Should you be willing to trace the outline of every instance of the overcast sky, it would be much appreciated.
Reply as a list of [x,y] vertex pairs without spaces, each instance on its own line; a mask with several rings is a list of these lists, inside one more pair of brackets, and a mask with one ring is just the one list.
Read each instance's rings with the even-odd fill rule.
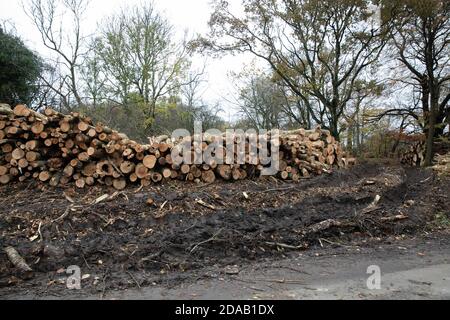
[[[233,93],[233,86],[226,74],[231,71],[239,72],[245,63],[249,63],[252,57],[246,56],[242,56],[234,57],[228,56],[218,60],[207,58],[206,65],[206,69],[208,84],[204,89],[203,97],[209,103],[221,102],[225,110],[221,115],[227,118],[235,113],[231,104],[226,101]],[[187,29],[190,34],[204,33],[208,30],[207,25],[211,12],[211,8],[209,4],[210,0],[155,0],[154,3],[160,13],[162,13],[175,27],[177,31],[181,34]],[[28,46],[44,55],[47,53],[39,41],[39,35],[22,9],[22,0],[0,0],[0,20],[8,20],[14,24],[18,34],[25,42]],[[144,0],[91,0],[84,25],[84,33],[89,34],[95,33],[97,27],[97,23],[107,16],[119,11],[123,6],[127,5],[138,4]],[[198,56],[194,58],[194,65],[200,68],[203,64],[206,58]],[[240,0],[231,0],[235,5],[239,5]]]

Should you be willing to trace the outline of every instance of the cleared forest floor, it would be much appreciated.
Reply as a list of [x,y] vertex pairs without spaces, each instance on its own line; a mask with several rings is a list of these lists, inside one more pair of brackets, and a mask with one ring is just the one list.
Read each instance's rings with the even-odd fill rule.
[[[111,290],[142,288],[155,285],[174,287],[198,281],[212,268],[221,271],[225,277],[235,275],[243,268],[257,265],[264,261],[280,261],[299,254],[329,250],[339,251],[348,248],[376,248],[383,245],[432,235],[436,238],[449,239],[446,229],[450,227],[450,178],[435,176],[430,169],[404,167],[385,163],[364,163],[349,169],[297,182],[284,182],[271,178],[233,182],[219,182],[209,185],[172,182],[140,189],[130,188],[121,193],[102,187],[94,187],[84,190],[50,188],[33,182],[0,187],[0,247],[13,246],[34,270],[32,277],[20,274],[15,270],[4,252],[0,252],[0,295],[20,297],[31,294],[38,296],[95,295],[106,297]],[[80,266],[84,278],[81,292],[69,291],[66,287],[64,268],[73,265]],[[149,197],[155,201],[150,207],[147,203]]]

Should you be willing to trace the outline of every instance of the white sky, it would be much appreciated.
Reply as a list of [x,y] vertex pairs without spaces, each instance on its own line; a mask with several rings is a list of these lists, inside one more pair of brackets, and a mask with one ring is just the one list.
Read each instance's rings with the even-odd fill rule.
[[[204,90],[203,95],[204,100],[211,104],[219,101],[225,110],[221,115],[227,119],[235,113],[232,105],[226,101],[234,93],[232,85],[227,73],[231,71],[237,72],[241,71],[245,63],[251,62],[251,56],[228,56],[218,59],[197,56],[193,57],[194,67],[200,68],[206,60],[206,75],[208,83]],[[155,0],[154,3],[159,12],[167,18],[180,34],[187,29],[191,35],[199,33],[205,34],[208,29],[207,24],[211,11],[209,0]],[[48,52],[41,45],[39,35],[22,9],[22,0],[0,0],[0,20],[8,20],[14,24],[18,34],[28,46],[45,56]],[[125,5],[138,4],[145,0],[91,0],[90,5],[83,28],[85,34],[95,33],[97,24],[101,19],[118,11]],[[235,5],[239,5],[240,0],[230,0]]]

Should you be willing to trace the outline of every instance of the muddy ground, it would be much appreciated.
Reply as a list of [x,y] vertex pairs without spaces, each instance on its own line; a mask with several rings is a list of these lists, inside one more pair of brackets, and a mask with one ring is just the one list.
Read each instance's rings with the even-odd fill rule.
[[[67,290],[64,269],[72,265],[80,266],[84,277],[82,290],[74,295],[93,295],[105,298],[111,291],[152,286],[175,287],[193,283],[209,275],[208,269],[231,276],[250,266],[255,266],[268,261],[282,261],[300,253],[319,252],[325,248],[337,251],[347,248],[376,248],[381,244],[427,236],[449,239],[445,230],[450,225],[450,179],[436,176],[430,170],[404,167],[386,163],[364,163],[350,169],[297,182],[285,182],[271,178],[230,183],[222,182],[211,185],[172,182],[143,189],[132,187],[121,193],[100,186],[84,190],[50,188],[33,182],[0,187],[0,247],[14,246],[35,272],[23,274],[14,268],[3,251],[0,254],[0,296],[19,297],[28,295],[64,297],[75,293]],[[150,197],[155,201],[150,207],[146,202]]]

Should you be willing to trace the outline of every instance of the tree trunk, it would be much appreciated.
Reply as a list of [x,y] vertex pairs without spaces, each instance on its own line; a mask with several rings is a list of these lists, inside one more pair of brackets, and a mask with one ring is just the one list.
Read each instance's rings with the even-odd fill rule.
[[353,125],[349,124],[349,125],[347,129],[347,150],[352,153],[353,153]]
[[426,143],[425,147],[426,147],[425,155],[424,166],[431,166],[434,154],[433,149],[433,144],[435,136],[436,118],[436,109],[438,105],[437,102],[436,98],[432,95],[432,99],[430,107],[430,111],[428,119],[428,128],[426,136]]

